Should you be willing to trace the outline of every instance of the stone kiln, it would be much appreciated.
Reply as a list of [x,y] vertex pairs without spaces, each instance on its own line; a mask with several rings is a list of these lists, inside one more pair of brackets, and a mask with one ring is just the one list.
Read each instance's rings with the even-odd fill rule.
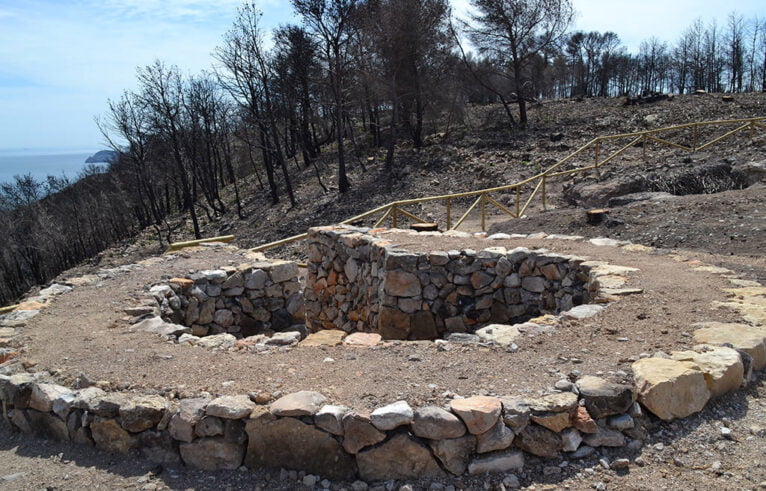
[[[453,333],[474,332],[487,323],[521,322],[546,313],[557,313],[591,301],[591,293],[588,289],[590,269],[581,258],[519,248],[508,251],[501,247],[488,248],[478,252],[468,249],[419,253],[406,250],[366,229],[347,227],[323,227],[310,229],[308,240],[308,274],[305,296],[308,330],[335,329],[378,332],[386,339],[433,339]],[[435,243],[441,234],[432,233]]]

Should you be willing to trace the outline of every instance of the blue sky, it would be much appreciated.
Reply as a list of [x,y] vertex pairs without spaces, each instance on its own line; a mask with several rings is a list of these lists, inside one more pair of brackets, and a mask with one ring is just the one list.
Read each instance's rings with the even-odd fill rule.
[[[93,121],[95,116],[105,114],[107,99],[119,97],[123,90],[135,88],[135,68],[152,63],[155,57],[193,74],[211,66],[211,53],[220,42],[223,34],[231,24],[241,0],[0,0],[0,148],[49,147],[101,147],[103,140]],[[651,36],[671,41],[698,16],[708,21],[720,15],[719,22],[724,23],[727,12],[735,10],[747,17],[766,17],[765,0],[731,0],[725,3],[691,0],[646,0],[639,2],[624,0],[572,0],[579,13],[575,28],[587,30],[614,30],[630,48]],[[269,28],[292,21],[289,0],[256,0],[264,15],[264,26]],[[455,12],[460,15],[466,11],[469,0],[452,0]]]

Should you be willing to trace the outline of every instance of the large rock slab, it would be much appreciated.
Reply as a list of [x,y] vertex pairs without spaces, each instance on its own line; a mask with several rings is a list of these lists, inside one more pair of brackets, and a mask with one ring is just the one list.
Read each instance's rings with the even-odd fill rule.
[[409,272],[398,270],[393,270],[386,273],[384,285],[384,290],[387,295],[402,297],[413,297],[421,294],[421,285],[417,276]]
[[38,435],[47,438],[62,441],[69,441],[69,431],[65,422],[52,413],[42,412],[31,409],[26,411],[29,424],[33,432]]
[[432,440],[455,439],[463,436],[466,432],[466,428],[462,421],[454,414],[435,406],[427,406],[415,409],[411,430],[417,436]]
[[693,332],[694,339],[699,343],[719,346],[726,344],[730,344],[733,348],[740,349],[744,351],[753,357],[753,370],[761,370],[766,368],[766,329],[750,326],[744,324],[724,323],[715,323],[711,322],[694,325],[703,327]]
[[400,433],[381,445],[358,453],[356,458],[360,477],[365,481],[400,479],[439,478],[446,476],[427,447],[410,436]]
[[228,441],[222,437],[215,437],[211,438],[201,438],[189,443],[180,443],[179,449],[182,460],[188,465],[194,467],[210,471],[223,469],[232,470],[238,469],[242,464],[245,453],[245,448],[244,444]]
[[381,335],[376,333],[357,332],[349,335],[342,341],[344,345],[352,346],[365,347],[374,346],[378,344],[382,339]]
[[352,454],[355,454],[365,447],[378,443],[384,440],[386,435],[373,426],[370,419],[370,414],[366,412],[352,411],[343,416],[343,426],[344,436],[342,445],[345,451]]
[[737,390],[741,386],[744,376],[744,366],[738,351],[734,349],[725,347],[708,347],[699,347],[699,351],[680,351],[671,353],[671,358],[680,361],[690,361],[699,366],[703,373],[712,397],[716,397],[725,393]]
[[344,434],[342,418],[351,410],[348,407],[340,405],[325,405],[314,415],[314,419],[316,426],[329,433],[340,436]]
[[633,403],[635,399],[632,387],[628,385],[614,383],[599,377],[591,376],[585,376],[578,380],[576,384],[579,392],[585,403],[585,406],[590,416],[597,419],[626,412]]
[[131,449],[136,447],[137,443],[137,439],[119,425],[116,420],[105,418],[97,417],[90,425],[92,437],[97,447],[113,452],[126,453]]
[[156,425],[162,418],[167,405],[166,401],[163,397],[156,395],[147,395],[143,396],[136,396],[120,406],[119,411],[121,426],[128,431],[135,433],[150,429]]
[[317,413],[327,399],[322,394],[312,391],[299,391],[282,397],[270,405],[270,409],[271,413],[277,416],[290,416],[294,417],[303,416],[312,416]]
[[469,434],[456,438],[442,439],[430,442],[431,449],[446,470],[455,475],[462,475],[467,469],[472,456],[476,448],[476,437]]
[[340,345],[347,334],[345,331],[334,329],[322,330],[309,334],[304,340],[299,343],[300,346],[310,347],[325,346],[335,346]]
[[492,324],[476,331],[476,335],[478,335],[480,339],[486,342],[492,342],[502,346],[509,346],[522,336],[519,328],[513,325]]
[[599,447],[603,446],[608,447],[621,447],[625,445],[625,437],[621,432],[608,428],[600,427],[598,433],[586,434],[583,439],[583,440],[586,445],[593,447]]
[[486,453],[498,450],[502,450],[511,446],[514,438],[514,432],[506,426],[502,419],[498,419],[497,423],[492,428],[486,432],[478,435],[476,435],[477,440],[476,453]]
[[246,429],[248,440],[248,447],[244,465],[253,468],[267,467],[295,469],[336,479],[350,480],[355,477],[356,467],[353,457],[344,452],[339,442],[330,435],[295,418],[281,418],[275,420],[268,418],[247,421]]
[[236,396],[224,396],[211,400],[205,410],[207,415],[219,417],[225,419],[240,419],[248,417],[255,407],[255,403],[252,402],[247,395],[238,395]]
[[169,423],[168,429],[171,436],[175,439],[184,442],[191,442],[194,437],[194,427],[205,415],[205,409],[210,401],[210,399],[204,398],[189,398],[181,400],[179,411],[173,415]]
[[503,473],[521,470],[524,465],[524,457],[522,452],[514,450],[506,450],[508,451],[499,452],[476,458],[469,466],[469,474],[473,475],[489,473]]
[[398,401],[396,402],[374,410],[370,415],[371,422],[375,427],[382,431],[386,431],[391,430],[399,426],[411,424],[414,414],[412,409],[406,401]]
[[663,420],[668,421],[677,418],[682,418],[699,411],[705,406],[711,395],[703,374],[697,365],[691,362],[671,360],[660,358],[646,358],[634,362],[632,366],[639,401],[650,411]]
[[481,396],[475,396],[463,399],[453,399],[450,403],[450,407],[454,413],[458,415],[464,422],[469,432],[475,435],[484,433],[494,426],[500,416],[502,409],[502,405],[499,399],[493,397]]
[[545,458],[555,458],[563,448],[563,443],[560,435],[546,428],[534,424],[530,424],[521,432],[517,436],[514,441],[514,445],[527,452],[534,455]]
[[42,412],[49,412],[53,410],[54,401],[61,396],[73,392],[69,388],[54,384],[39,383],[34,385],[30,396],[29,407]]

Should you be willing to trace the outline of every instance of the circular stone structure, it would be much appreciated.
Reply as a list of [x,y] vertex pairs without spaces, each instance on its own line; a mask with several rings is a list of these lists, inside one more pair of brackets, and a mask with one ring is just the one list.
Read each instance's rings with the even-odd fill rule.
[[[28,314],[5,315],[0,396],[6,416],[18,430],[121,452],[139,451],[144,457],[165,464],[181,463],[205,469],[235,469],[241,466],[295,468],[336,480],[415,479],[518,470],[539,460],[588,458],[597,447],[640,446],[651,418],[677,419],[699,411],[709,400],[737,389],[766,365],[766,289],[724,270],[673,253],[615,241],[543,234],[483,237],[457,233],[419,234],[399,230],[313,229],[310,236],[349,248],[345,261],[309,250],[308,285],[335,273],[335,284],[308,290],[318,295],[333,286],[337,310],[346,314],[354,310],[348,297],[374,299],[378,318],[333,317],[314,324],[311,292],[306,294],[306,329],[284,345],[267,342],[288,328],[301,308],[286,307],[300,276],[290,263],[267,263],[263,257],[228,246],[209,246],[69,280],[34,299]],[[437,341],[379,339],[406,324],[380,322],[381,309],[394,306],[409,317],[407,338],[413,337],[414,317],[430,311]],[[214,318],[203,338],[187,332],[200,324],[201,308],[187,317],[193,297],[201,305],[215,297],[205,312]],[[271,313],[252,333],[241,330],[259,306]],[[271,284],[244,286],[274,264],[285,274],[266,273]],[[432,272],[445,275],[444,286],[433,295]],[[456,301],[440,324],[438,300],[450,305],[449,297]],[[448,284],[467,287],[455,296],[440,290]],[[291,316],[290,322],[272,321],[281,308]],[[529,302],[508,302],[514,289]],[[231,336],[232,343],[206,343],[216,337]],[[368,274],[371,282],[354,290],[355,283]],[[358,261],[367,246],[374,261]],[[447,265],[464,265],[472,258],[464,273]],[[242,302],[271,298],[251,307]]]

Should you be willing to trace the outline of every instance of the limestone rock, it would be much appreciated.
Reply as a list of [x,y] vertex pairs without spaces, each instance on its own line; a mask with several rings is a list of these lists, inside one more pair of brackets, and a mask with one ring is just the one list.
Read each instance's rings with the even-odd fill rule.
[[380,342],[382,338],[380,334],[374,333],[357,332],[349,335],[343,340],[343,345],[354,346],[367,347],[376,345]]
[[534,424],[530,424],[521,432],[516,437],[514,444],[521,449],[531,454],[545,458],[555,458],[563,448],[563,443],[560,435],[548,429]]
[[435,440],[429,443],[434,454],[441,462],[444,468],[451,473],[457,475],[462,475],[467,469],[472,455],[476,448],[476,437],[470,434],[455,438],[451,438]]
[[334,435],[342,436],[344,433],[342,420],[346,413],[350,411],[349,407],[338,405],[325,405],[314,415],[314,419],[316,426]]
[[136,447],[137,441],[135,437],[121,427],[116,420],[101,417],[97,417],[90,425],[91,434],[96,446],[108,451],[122,453],[126,453],[131,449]]
[[592,447],[599,447],[603,446],[610,447],[621,447],[625,445],[625,437],[621,432],[607,428],[600,427],[598,433],[586,434],[583,439],[585,444]]
[[346,414],[343,418],[343,428],[344,434],[343,443],[343,447],[348,453],[355,454],[365,447],[378,443],[384,440],[386,435],[374,427],[371,422],[369,413],[356,411],[353,411]]
[[506,426],[502,419],[498,419],[497,423],[492,428],[486,432],[478,435],[476,435],[477,441],[477,445],[476,449],[477,453],[485,453],[497,450],[502,450],[511,446],[514,438],[514,432]]
[[432,455],[428,448],[408,435],[400,433],[381,445],[358,453],[356,457],[360,478],[367,481],[395,479],[407,479],[438,478],[446,476]]
[[624,413],[630,408],[634,401],[634,394],[631,386],[627,385],[612,383],[602,378],[593,376],[585,376],[577,381],[577,387],[590,416],[597,419],[612,415]]
[[477,435],[486,432],[495,425],[502,411],[502,406],[500,400],[494,397],[480,396],[476,396],[463,399],[453,399],[450,404],[451,410],[462,419],[470,433]]
[[571,392],[560,392],[562,393],[549,394],[537,398],[527,399],[531,412],[536,413],[567,412],[572,410],[577,406],[578,400],[578,396]]
[[245,445],[228,441],[222,437],[214,437],[212,438],[201,438],[189,443],[181,443],[179,446],[180,455],[185,464],[194,467],[210,471],[223,469],[234,470],[239,468],[242,464],[245,453]]
[[516,433],[518,433],[524,429],[530,422],[531,410],[527,401],[519,398],[509,397],[505,397],[501,399],[503,410],[503,421],[508,426]]
[[486,342],[493,342],[498,344],[501,346],[509,346],[515,342],[522,334],[516,326],[499,324],[492,324],[476,331],[476,335],[478,335],[480,339]]
[[734,349],[723,347],[700,347],[700,352],[694,351],[671,352],[671,358],[680,361],[690,361],[699,366],[703,373],[712,397],[716,397],[725,393],[737,390],[742,383],[744,376],[744,367],[739,353]]
[[228,333],[222,333],[220,334],[212,335],[203,337],[196,342],[197,346],[209,349],[227,349],[233,346],[236,341],[236,337]]
[[412,409],[406,401],[398,401],[396,402],[374,410],[371,414],[370,419],[372,424],[378,429],[382,431],[386,431],[391,430],[399,426],[411,424],[414,414]]
[[211,400],[207,406],[205,411],[207,415],[219,417],[225,419],[240,419],[248,417],[255,407],[255,403],[252,402],[247,395],[239,395],[235,396],[224,396]]
[[632,366],[639,401],[654,414],[664,420],[668,421],[677,418],[682,418],[701,410],[710,398],[710,394],[703,373],[695,363],[656,358],[646,358],[634,362]]
[[456,415],[438,407],[432,406],[428,406],[419,408],[415,410],[411,430],[417,436],[431,440],[456,439],[463,436],[466,432],[466,427]]
[[302,336],[299,331],[284,331],[282,332],[278,332],[273,334],[270,338],[266,340],[266,344],[275,345],[288,345],[299,342]]
[[583,440],[582,436],[578,430],[574,428],[568,428],[561,432],[562,446],[562,450],[566,452],[573,452],[577,450]]
[[503,473],[521,470],[524,465],[524,457],[521,451],[510,450],[491,454],[477,458],[470,463],[468,470],[470,475],[475,475],[487,473]]
[[156,425],[162,418],[167,405],[166,401],[163,397],[156,395],[135,396],[126,403],[121,405],[119,409],[119,413],[121,425],[124,429],[134,433],[150,429]]
[[128,403],[130,398],[129,394],[117,393],[107,393],[104,395],[90,399],[87,409],[94,414],[106,418],[114,418],[118,417],[120,407],[124,404]]
[[194,427],[201,419],[205,414],[205,408],[211,400],[206,398],[190,398],[181,400],[180,409],[171,419],[169,425],[169,431],[171,436],[175,439],[184,442],[191,442],[194,437]]
[[246,427],[248,438],[248,446],[245,462],[248,467],[256,469],[264,466],[277,468],[298,469],[335,479],[352,480],[356,473],[356,466],[353,457],[345,453],[336,439],[324,432],[295,418],[281,418],[276,420],[248,420]]
[[726,343],[730,344],[734,349],[741,349],[753,357],[753,370],[761,370],[766,368],[766,329],[749,326],[744,324],[720,323],[705,323],[700,325],[704,327],[693,332],[694,339],[699,343],[713,345],[722,345]]
[[53,384],[40,383],[33,386],[29,402],[29,407],[42,412],[48,412],[52,411],[54,402],[57,398],[65,394],[69,394],[72,392],[69,388]]
[[321,393],[310,391],[299,391],[282,397],[270,405],[270,409],[271,413],[277,416],[312,416],[317,413],[327,399]]
[[571,319],[580,320],[592,317],[600,313],[606,306],[602,304],[584,304],[575,307],[566,311],[561,314],[566,318]]
[[300,342],[300,346],[312,347],[319,346],[336,346],[341,344],[343,339],[348,334],[344,331],[335,329],[329,330],[321,330],[317,332],[309,334],[304,340]]

